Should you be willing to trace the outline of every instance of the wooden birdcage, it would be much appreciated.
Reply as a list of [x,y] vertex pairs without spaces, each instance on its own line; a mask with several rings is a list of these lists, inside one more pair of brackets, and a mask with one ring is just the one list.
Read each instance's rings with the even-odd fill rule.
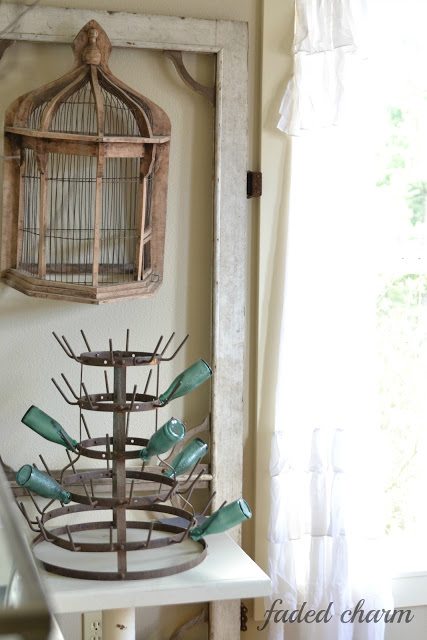
[[5,120],[5,157],[2,262],[2,280],[27,295],[98,304],[153,295],[162,282],[163,271],[170,130],[170,120],[161,108],[123,83],[112,74],[108,66],[111,44],[105,32],[95,21],[90,21],[78,34],[73,44],[75,60],[72,70],[56,81],[21,96],[8,108]]

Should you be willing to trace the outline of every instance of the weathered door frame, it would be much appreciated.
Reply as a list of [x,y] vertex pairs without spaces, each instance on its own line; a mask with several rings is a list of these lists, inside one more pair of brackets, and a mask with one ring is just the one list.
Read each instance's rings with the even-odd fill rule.
[[[247,143],[247,57],[248,43],[247,24],[243,22],[198,19],[36,6],[22,17],[5,37],[17,41],[71,43],[82,26],[92,19],[98,21],[108,34],[114,47],[215,54],[216,59],[215,114],[214,237],[212,361],[214,372],[212,390],[212,489],[217,492],[218,501],[232,501],[242,495],[244,364],[245,338],[247,205],[246,198]],[[210,605],[211,637],[217,640],[232,640],[239,637],[240,612],[238,600]],[[22,11],[22,5],[2,4],[0,8],[0,27],[12,23]],[[239,540],[240,531],[233,536]]]

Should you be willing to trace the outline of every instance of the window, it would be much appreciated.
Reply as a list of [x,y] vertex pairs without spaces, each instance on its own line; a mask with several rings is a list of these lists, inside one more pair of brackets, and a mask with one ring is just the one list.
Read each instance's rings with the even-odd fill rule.
[[394,572],[427,570],[427,554],[425,546],[427,519],[425,500],[427,485],[427,236],[427,82],[423,68],[427,55],[427,44],[423,27],[427,13],[425,4],[416,0],[378,0],[372,8],[373,32],[377,40],[374,61],[374,76],[377,89],[376,137],[376,185],[374,207],[378,236],[378,256],[377,321],[380,358],[380,411],[389,465],[386,480],[387,514],[387,530],[391,541]]

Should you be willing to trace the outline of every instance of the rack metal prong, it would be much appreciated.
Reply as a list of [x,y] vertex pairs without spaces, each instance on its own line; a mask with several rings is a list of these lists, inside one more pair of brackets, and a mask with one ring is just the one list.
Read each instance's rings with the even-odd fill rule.
[[91,437],[86,421],[84,416],[82,412],[81,414],[81,421],[82,421],[87,435],[90,440],[91,438]]
[[70,452],[67,450],[66,449],[66,453],[68,457],[70,464],[71,467],[75,475],[76,473],[77,475],[76,467],[75,469],[74,462],[72,460]]
[[38,520],[36,517],[36,523],[30,520],[30,519],[26,511],[24,504],[22,502],[18,505],[28,524],[31,530],[36,533],[40,533],[40,529],[35,529],[33,525],[38,524]]
[[48,467],[48,466],[43,457],[42,454],[39,454],[39,457],[48,474],[49,475],[53,477],[51,472]]
[[80,551],[81,548],[80,547],[76,547],[72,537],[71,531],[69,525],[66,525],[66,529],[72,548],[73,552]]
[[196,477],[188,488],[181,492],[177,492],[181,495],[187,494],[188,492],[187,500],[190,500],[191,496],[198,481],[202,475],[203,473],[203,468]]
[[53,540],[53,539],[48,537],[47,532],[47,531],[44,526],[45,525],[41,522],[40,518],[37,517],[36,520],[42,534],[46,542],[52,542]]
[[110,438],[108,432],[106,435],[106,457],[107,469],[109,472],[110,468],[110,457],[111,453],[110,446]]
[[158,405],[161,406],[163,406],[169,403],[170,399],[172,399],[176,392],[178,390],[182,383],[182,381],[179,381],[173,388],[167,399],[166,399],[162,405]]
[[90,352],[92,351],[89,344],[87,339],[83,330],[81,328],[81,333],[86,346],[88,350],[88,352]]
[[170,337],[162,351],[160,355],[163,356],[172,340],[175,335],[175,332],[173,332]]
[[148,389],[148,388],[150,381],[152,373],[152,371],[154,370],[150,369],[147,379],[146,384],[144,388],[143,395],[145,395]]
[[55,499],[52,499],[43,507],[42,516],[46,513],[47,509],[55,502]]
[[173,355],[168,358],[162,358],[163,361],[169,361],[173,360],[184,345],[187,340],[188,340],[189,336],[189,334],[186,335],[186,336],[178,347],[173,354]]
[[160,479],[158,488],[157,493],[158,494],[160,494],[162,486],[163,486],[163,476],[164,475],[160,474]]
[[55,332],[52,332],[55,338],[65,353],[69,358],[74,359],[72,354],[67,351],[67,350],[64,346],[59,338]]
[[174,493],[178,483],[177,484],[176,476],[174,476],[174,483],[171,488],[167,495],[166,494],[165,501],[166,501],[170,499],[173,493]]
[[155,523],[153,519],[150,524],[150,526],[145,546],[148,550],[150,542],[153,529],[154,529],[154,525]]
[[195,512],[194,508],[190,502],[182,495],[179,495],[180,499],[189,507],[192,515],[193,521],[195,520]]
[[63,379],[68,387],[70,391],[76,400],[79,400],[79,398],[73,389],[71,385],[63,372],[61,375]]
[[189,532],[194,522],[194,519],[192,519],[191,521],[190,519],[188,526],[186,530],[183,534],[179,541],[180,542],[182,542],[187,536],[188,538]]
[[216,494],[216,492],[213,492],[209,499],[204,508],[200,514],[202,517],[207,511],[207,510],[212,502]]
[[111,393],[110,392],[109,390],[108,375],[106,370],[104,370],[104,375],[106,387],[107,394]]
[[79,455],[80,455],[80,452],[74,446],[65,432],[61,429],[60,428],[59,432],[69,448],[70,449],[75,453]]
[[[184,482],[184,484],[189,483],[190,483],[192,478],[193,474],[195,471],[198,465],[198,462],[196,462],[196,463],[191,470],[190,474]],[[203,469],[202,472],[200,473],[203,473]]]
[[61,470],[60,479],[60,484],[62,485],[64,475],[67,470],[71,467],[73,468],[73,465],[78,461],[81,456],[81,455],[80,451],[76,451],[76,455],[77,455],[76,459],[72,462],[71,457],[72,456],[68,455],[69,461],[69,463]]
[[113,527],[114,526],[110,525],[109,530],[109,536],[110,548],[112,552],[113,550]]
[[71,405],[76,405],[79,403],[75,402],[72,402],[67,398],[58,384],[54,378],[51,378],[51,380],[66,402]]
[[131,505],[133,495],[134,485],[134,480],[132,480],[130,490],[128,501],[129,505]]
[[86,397],[88,403],[91,409],[94,409],[94,406],[91,399],[89,394],[88,393],[85,383],[82,382],[81,385]]
[[127,436],[128,438],[130,413],[132,412],[137,392],[137,385],[134,385],[131,402],[128,413],[127,412],[126,425],[126,438]]
[[173,474],[172,478],[176,484],[177,481],[175,468],[170,464],[166,461],[169,457],[165,458],[167,459],[161,460],[162,464],[165,464],[169,470],[171,470]]
[[161,335],[157,344],[150,358],[147,362],[147,364],[150,364],[154,359],[156,355],[160,345],[163,339],[163,335]]
[[113,347],[112,339],[109,339],[109,346],[110,352],[111,362],[114,366],[115,363]]
[[126,350],[128,353],[129,349],[129,343],[130,331],[128,327],[126,334]]
[[26,492],[32,501],[36,509],[39,513],[41,516],[43,513],[43,512],[39,507],[36,501],[31,492],[27,489],[26,488]]
[[67,340],[63,334],[62,338],[64,341],[67,347],[72,355],[72,358],[79,362],[79,360],[75,354]]
[[133,389],[131,402],[129,410],[130,413],[133,409],[135,400],[137,393],[137,385],[135,384]]
[[94,502],[91,497],[89,493],[85,483],[81,475],[80,477],[81,483],[82,485],[89,502],[90,506],[94,506],[98,503],[96,501]]

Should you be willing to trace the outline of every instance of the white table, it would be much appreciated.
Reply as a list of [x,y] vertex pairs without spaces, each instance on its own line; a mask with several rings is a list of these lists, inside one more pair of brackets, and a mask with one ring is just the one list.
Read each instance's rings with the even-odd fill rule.
[[[207,536],[208,554],[204,561],[195,568],[172,576],[147,580],[129,581],[98,581],[74,579],[55,575],[42,570],[41,573],[49,594],[52,608],[55,613],[65,613],[103,610],[103,640],[113,640],[117,633],[121,640],[133,640],[135,636],[134,617],[136,607],[144,607],[201,602],[211,602],[265,596],[271,594],[271,580],[226,533]],[[46,545],[46,559],[56,560],[52,553],[65,553],[62,549]],[[125,624],[129,633],[125,636],[122,630],[117,632],[116,624]],[[188,541],[191,546],[179,545],[187,555],[192,553],[191,545],[192,541]],[[78,553],[72,555],[74,562],[83,558],[86,554]],[[43,557],[43,543],[36,548],[37,556]],[[156,562],[155,553],[149,562]],[[147,560],[143,560],[147,569]],[[95,554],[99,557],[106,554]],[[165,550],[160,550],[163,556]]]

